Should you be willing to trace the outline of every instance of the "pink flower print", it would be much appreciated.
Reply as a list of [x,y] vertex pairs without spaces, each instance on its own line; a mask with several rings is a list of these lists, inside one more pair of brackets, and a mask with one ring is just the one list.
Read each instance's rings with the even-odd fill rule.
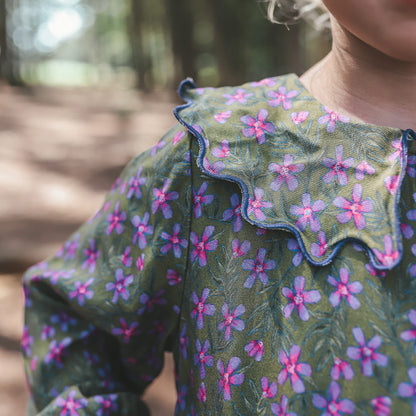
[[276,172],[277,174],[276,178],[271,182],[270,187],[273,191],[278,191],[285,182],[289,191],[295,190],[298,186],[298,180],[294,174],[300,172],[304,170],[304,164],[293,164],[294,156],[286,153],[284,157],[283,166],[276,163],[270,163],[268,167],[269,171]]
[[192,300],[195,306],[191,313],[191,318],[196,318],[197,328],[202,329],[204,325],[204,316],[212,316],[215,311],[215,306],[212,304],[206,304],[206,301],[209,295],[209,288],[204,288],[201,295],[200,300],[195,292],[192,293]]
[[84,254],[86,258],[85,259],[82,265],[82,269],[84,269],[88,268],[88,273],[94,273],[96,266],[96,262],[99,257],[100,253],[100,250],[96,249],[95,246],[95,241],[93,238],[90,242],[89,248],[84,249]]
[[126,343],[130,342],[130,338],[139,334],[140,332],[138,329],[139,323],[135,321],[128,325],[124,318],[120,318],[120,320],[121,328],[113,328],[111,331],[113,335],[123,335],[123,342]]
[[184,359],[187,359],[187,348],[189,344],[189,338],[186,334],[186,325],[184,325],[181,331],[179,338],[179,348],[181,352]]
[[141,188],[139,187],[144,185],[146,181],[146,178],[141,177],[142,170],[142,166],[140,166],[135,177],[133,176],[129,178],[128,184],[129,188],[127,192],[126,196],[129,200],[134,194],[137,199],[141,198],[142,194],[140,189]]
[[379,251],[376,247],[373,250],[376,257],[383,265],[388,267],[391,268],[395,263],[399,257],[399,255],[400,255],[398,250],[393,250],[393,243],[392,236],[390,235],[385,235],[384,238],[384,253]]
[[162,140],[157,143],[157,144],[152,147],[150,155],[152,156],[150,157],[154,157],[159,149],[162,149],[165,145],[166,144],[165,141]]
[[288,299],[289,299],[289,303],[285,307],[283,311],[284,316],[288,318],[296,307],[298,314],[299,318],[303,321],[307,321],[309,318],[309,314],[308,310],[304,304],[315,304],[321,300],[321,296],[319,291],[317,290],[304,291],[306,279],[302,276],[296,276],[294,280],[293,290],[287,287],[283,287],[282,290],[283,295]]
[[225,402],[231,399],[231,386],[238,386],[242,384],[244,380],[244,373],[235,373],[241,362],[240,358],[236,357],[232,357],[228,363],[225,370],[223,362],[220,358],[217,363],[217,369],[220,374],[221,378],[218,382],[218,389],[219,393],[223,393],[224,398]]
[[326,398],[323,396],[318,394],[314,394],[312,398],[312,404],[317,408],[323,410],[322,416],[341,416],[347,414],[353,414],[355,407],[354,403],[350,399],[346,399],[338,400],[341,393],[341,389],[338,383],[334,381],[331,381],[328,389]]
[[248,215],[251,215],[254,211],[254,214],[257,220],[261,221],[265,221],[266,217],[264,213],[261,211],[265,208],[272,208],[273,204],[270,202],[266,201],[262,201],[262,199],[264,195],[264,190],[260,188],[255,188],[254,191],[254,199],[253,199],[249,196]]
[[55,330],[52,326],[48,325],[45,325],[42,330],[41,336],[41,340],[47,340],[48,338],[52,338],[55,334]]
[[161,232],[161,238],[169,242],[166,245],[162,246],[160,250],[163,254],[167,254],[173,247],[174,258],[180,258],[182,253],[181,247],[185,249],[188,245],[188,241],[184,238],[180,238],[179,235],[181,229],[181,225],[177,222],[173,227],[173,231],[172,235],[165,232]]
[[217,248],[218,244],[218,240],[214,240],[208,241],[211,237],[215,230],[215,226],[206,226],[200,240],[196,233],[192,231],[190,234],[190,238],[191,242],[195,247],[191,253],[191,261],[194,262],[198,257],[198,262],[200,267],[204,267],[207,263],[206,251],[213,251]]
[[212,155],[218,158],[225,158],[230,156],[230,154],[229,141],[225,139],[221,143],[221,147],[217,147],[212,150]]
[[264,248],[259,248],[256,256],[255,260],[251,259],[247,259],[243,261],[242,266],[243,270],[252,271],[252,272],[247,278],[244,284],[244,287],[250,289],[254,284],[258,278],[263,285],[263,286],[267,284],[269,280],[268,276],[266,271],[275,269],[276,265],[274,260],[265,261],[267,250]]
[[400,159],[403,152],[403,148],[401,139],[397,139],[391,142],[391,146],[396,150],[395,152],[389,155],[389,161],[392,162],[396,160],[396,159],[400,157]]
[[94,295],[94,291],[88,288],[93,282],[95,278],[91,278],[84,282],[80,281],[75,282],[75,290],[71,291],[69,294],[69,298],[72,299],[76,297],[80,306],[83,306],[85,302],[85,299],[92,299]]
[[304,122],[308,117],[310,113],[308,112],[310,111],[301,111],[297,113],[295,112],[291,113],[291,118],[292,122],[296,125],[298,125]]
[[345,116],[343,116],[339,114],[325,106],[324,109],[327,114],[322,116],[318,119],[318,123],[321,124],[327,124],[326,128],[327,132],[332,133],[336,130],[337,122],[349,123],[349,118]]
[[351,201],[345,198],[340,196],[336,197],[333,204],[337,207],[345,211],[337,215],[337,219],[340,223],[344,224],[350,221],[352,218],[357,229],[360,230],[364,229],[366,226],[366,222],[363,213],[367,213],[371,212],[372,208],[372,203],[370,199],[361,200],[362,194],[362,187],[360,184],[356,183],[353,188]]
[[207,171],[213,175],[216,175],[220,173],[226,167],[224,163],[222,161],[218,161],[211,164],[207,158],[204,158],[203,162],[203,166]]
[[106,220],[109,224],[109,225],[106,230],[106,234],[109,235],[115,230],[118,235],[119,235],[123,232],[124,228],[122,224],[126,219],[127,217],[125,210],[120,212],[120,201],[116,201],[115,208],[113,213],[108,214]]
[[406,171],[407,175],[413,178],[415,178],[416,176],[416,166],[415,168],[416,162],[416,156],[415,156],[411,155],[413,156],[408,156],[407,162],[407,166]]
[[335,357],[333,366],[332,366],[330,374],[332,379],[335,380],[339,380],[342,374],[344,376],[346,380],[350,380],[354,377],[354,373],[352,368],[350,364],[348,362],[344,361],[337,357]]
[[395,175],[391,176],[387,176],[384,180],[385,186],[388,191],[391,195],[394,195],[396,192],[398,188],[400,183],[400,179],[399,175]]
[[401,382],[398,387],[398,393],[400,397],[409,398],[413,398],[412,405],[413,403],[413,416],[416,416],[416,367],[412,367],[407,370],[407,372],[408,376],[411,382],[412,383],[409,383]]
[[361,361],[361,371],[364,376],[369,377],[373,375],[373,362],[382,367],[386,366],[388,362],[388,357],[376,351],[382,345],[382,340],[380,336],[376,335],[366,343],[364,334],[361,328],[357,327],[352,330],[355,339],[359,347],[348,347],[346,353],[351,360]]
[[135,244],[138,242],[138,247],[143,250],[147,244],[146,235],[153,235],[153,225],[148,225],[149,219],[149,213],[145,212],[142,220],[140,216],[136,215],[132,218],[131,222],[135,228],[133,232],[132,243]]
[[276,395],[278,390],[276,382],[269,383],[269,381],[267,377],[262,377],[260,381],[262,390],[262,397],[265,398],[274,398]]
[[249,357],[254,357],[254,358],[257,362],[261,362],[264,352],[264,345],[263,341],[259,340],[255,340],[251,341],[245,345],[244,350],[248,353]]
[[375,168],[372,166],[366,161],[362,161],[356,166],[355,171],[355,178],[358,180],[363,180],[365,176],[365,174],[372,175],[375,173]]
[[136,263],[136,268],[138,271],[142,271],[144,267],[145,258],[145,254],[143,253],[137,258]]
[[[412,309],[411,309],[407,315],[407,317],[409,321],[413,326],[413,328],[409,330],[403,331],[400,335],[401,339],[408,342],[415,341],[416,341],[416,310]],[[414,349],[416,355],[416,345],[415,343]]]
[[130,246],[127,246],[121,256],[121,260],[122,264],[126,267],[131,267],[133,260],[130,254],[131,250]]
[[66,352],[66,348],[72,341],[70,337],[65,337],[59,344],[57,340],[53,340],[50,344],[48,353],[44,356],[44,362],[47,364],[54,363],[60,369],[63,365],[62,359]]
[[174,136],[172,142],[173,145],[175,145],[184,138],[186,134],[185,131],[178,131]]
[[266,133],[273,133],[275,130],[275,126],[270,122],[266,122],[268,115],[268,111],[265,109],[261,109],[258,113],[256,118],[251,117],[253,116],[246,115],[240,118],[243,123],[248,126],[242,130],[243,135],[248,138],[254,135],[256,137],[258,144],[262,144],[266,142]]
[[387,396],[380,396],[371,400],[371,405],[376,416],[389,416],[391,412],[391,408],[392,402],[391,398]]
[[289,403],[287,396],[283,395],[282,394],[280,402],[280,405],[276,403],[272,403],[271,407],[271,411],[273,415],[278,416],[296,416],[298,415],[294,412],[287,412],[288,403]]
[[276,81],[274,79],[270,78],[266,78],[259,81],[250,83],[250,86],[253,87],[258,87],[263,86],[272,87],[276,85]]
[[169,269],[168,268],[166,277],[170,286],[174,286],[178,284],[182,281],[182,277],[180,276],[178,272],[172,269]]
[[237,318],[245,313],[245,307],[241,304],[236,307],[232,313],[230,313],[229,307],[227,303],[224,303],[221,310],[224,318],[224,320],[219,323],[218,327],[218,331],[225,329],[224,337],[227,342],[231,338],[232,330],[233,329],[240,332],[245,329],[245,324],[243,320]]
[[404,238],[409,239],[413,238],[414,232],[413,228],[409,225],[405,223],[401,223],[400,226],[401,232]]
[[129,297],[129,293],[127,287],[134,281],[133,275],[128,275],[124,277],[123,269],[120,268],[116,270],[115,275],[116,281],[107,283],[105,287],[107,291],[114,291],[112,300],[112,303],[117,303],[119,296],[121,296],[126,302]]
[[333,307],[337,307],[340,303],[343,297],[345,298],[350,307],[355,310],[360,307],[360,302],[354,294],[360,294],[363,288],[362,285],[359,281],[356,281],[349,283],[349,271],[345,268],[340,268],[340,281],[329,275],[327,279],[330,285],[337,289],[328,297],[330,302]]
[[33,343],[34,339],[29,333],[29,330],[27,326],[24,326],[24,329],[22,335],[21,341],[21,345],[22,349],[26,356],[30,356],[31,354],[31,347]]
[[279,361],[283,368],[279,373],[277,381],[279,385],[283,385],[286,381],[289,376],[290,382],[293,389],[296,393],[302,393],[306,390],[303,382],[300,376],[310,377],[312,373],[311,366],[307,363],[302,362],[298,362],[301,354],[301,347],[296,345],[292,345],[290,349],[289,357],[284,350],[281,350],[279,354]]
[[300,231],[304,231],[309,223],[311,231],[316,232],[320,231],[321,227],[320,223],[315,213],[320,211],[324,209],[325,204],[322,200],[318,200],[313,203],[311,201],[311,197],[309,193],[304,193],[302,196],[302,206],[293,205],[289,208],[292,215],[296,215],[300,217],[295,224]]
[[101,396],[94,396],[94,401],[100,405],[100,409],[97,411],[96,415],[99,416],[111,416],[109,415],[114,413],[112,412],[117,412],[118,410],[118,405],[116,402],[117,398],[117,394],[110,394],[105,397]]
[[66,279],[70,278],[75,271],[74,269],[68,271],[62,270],[54,271],[56,270],[48,269],[50,270],[46,270],[43,274],[43,276],[50,279],[51,284],[55,285],[60,279]]
[[169,201],[176,200],[180,197],[177,191],[166,192],[169,186],[171,181],[170,179],[165,179],[162,189],[153,188],[153,194],[155,198],[152,204],[152,214],[155,214],[158,210],[160,208],[165,219],[170,219],[172,216],[172,210],[168,202]]
[[178,407],[183,411],[185,408],[186,404],[185,399],[187,392],[187,387],[184,383],[178,392],[177,401],[177,407]]
[[232,111],[228,110],[230,111],[225,111],[218,113],[214,115],[214,119],[217,120],[215,121],[221,124],[225,124],[229,117],[231,116],[232,112]]
[[324,231],[320,231],[318,234],[318,243],[312,243],[311,248],[311,252],[313,256],[317,257],[321,257],[326,253],[328,249],[328,245],[326,235]]
[[371,275],[376,277],[383,278],[386,276],[386,272],[384,271],[378,270],[374,268],[371,264],[367,264],[366,263],[365,268]]
[[298,267],[302,262],[304,258],[302,251],[297,240],[290,238],[287,243],[287,247],[290,251],[294,252],[294,255],[292,259],[292,264],[296,267]]
[[77,233],[73,239],[68,241],[64,244],[64,252],[65,250],[64,260],[74,260],[76,255],[77,250],[80,244],[78,240],[79,238],[79,233]]
[[234,94],[223,94],[224,98],[228,99],[225,104],[227,105],[231,105],[235,102],[242,103],[242,104],[247,102],[247,98],[253,96],[253,93],[246,93],[244,89],[240,88],[238,88]]
[[345,186],[348,182],[348,177],[346,173],[346,170],[352,167],[354,163],[354,160],[351,156],[343,160],[343,145],[338,145],[335,150],[335,159],[324,157],[322,163],[326,168],[330,169],[322,178],[325,183],[329,184],[333,179],[336,175],[338,181],[341,186]]
[[239,198],[237,194],[233,194],[230,198],[231,204],[232,207],[224,211],[223,215],[223,219],[224,221],[228,221],[233,218],[233,232],[237,232],[241,230],[243,225],[241,215],[241,203]]
[[204,403],[206,402],[207,396],[206,391],[206,387],[203,381],[201,384],[201,385],[198,390],[197,395],[197,399],[198,397],[199,402]]
[[234,239],[231,244],[233,257],[235,258],[240,257],[246,255],[251,248],[251,243],[247,240],[243,241],[240,246],[240,243],[238,239]]
[[199,367],[201,381],[206,377],[206,371],[205,366],[212,367],[214,363],[213,356],[208,354],[207,353],[210,347],[210,343],[209,340],[205,340],[202,346],[199,339],[196,339],[196,351],[197,351],[194,355],[194,365]]
[[268,96],[273,99],[268,101],[268,104],[272,107],[279,107],[281,104],[284,110],[288,110],[292,108],[292,104],[291,99],[297,96],[298,95],[298,91],[294,90],[292,90],[288,92],[287,91],[286,87],[282,86],[280,87],[279,87],[277,91],[270,91],[268,92]]
[[196,192],[195,187],[192,187],[193,192],[193,196],[192,196],[194,215],[196,219],[201,217],[202,215],[202,206],[203,204],[208,205],[212,203],[214,199],[214,195],[204,195],[207,189],[208,185],[205,181]]
[[59,416],[79,416],[78,410],[83,408],[88,405],[88,400],[84,398],[81,398],[77,400],[73,400],[76,395],[76,390],[71,390],[68,394],[67,399],[59,397],[55,400],[55,404],[63,409],[59,412]]
[[[416,221],[416,209],[412,209],[408,211],[406,215],[409,220],[412,221]],[[415,192],[412,196],[414,201],[415,203],[416,201],[416,194]]]

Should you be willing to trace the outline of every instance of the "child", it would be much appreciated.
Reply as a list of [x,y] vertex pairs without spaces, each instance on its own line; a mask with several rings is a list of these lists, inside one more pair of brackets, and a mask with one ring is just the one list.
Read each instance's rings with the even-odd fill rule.
[[[378,415],[416,415],[416,236],[414,231],[416,215],[416,115],[416,4],[414,0],[366,0],[325,0],[333,30],[333,47],[330,54],[300,78],[292,74],[235,87],[198,89],[187,79],[179,89],[187,103],[175,110],[179,123],[155,147],[132,161],[116,182],[101,210],[64,245],[53,258],[34,267],[25,275],[26,311],[23,348],[35,415],[148,415],[139,395],[161,370],[164,351],[174,351],[178,395],[176,415]],[[271,13],[279,2],[270,0]]]

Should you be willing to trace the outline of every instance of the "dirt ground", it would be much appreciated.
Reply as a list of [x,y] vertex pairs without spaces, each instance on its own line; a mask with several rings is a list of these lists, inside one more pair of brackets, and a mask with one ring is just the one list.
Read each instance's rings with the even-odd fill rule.
[[[0,416],[23,416],[27,397],[20,355],[20,339],[23,317],[23,298],[20,285],[20,276],[27,267],[55,252],[60,245],[78,226],[98,209],[106,192],[126,162],[143,150],[151,146],[175,121],[171,111],[177,103],[173,95],[161,92],[147,95],[120,89],[83,89],[74,90],[42,88],[23,91],[0,85],[0,313]],[[171,357],[167,356],[166,366],[160,378],[146,391],[146,398],[154,416],[167,416],[172,414],[176,398]]]

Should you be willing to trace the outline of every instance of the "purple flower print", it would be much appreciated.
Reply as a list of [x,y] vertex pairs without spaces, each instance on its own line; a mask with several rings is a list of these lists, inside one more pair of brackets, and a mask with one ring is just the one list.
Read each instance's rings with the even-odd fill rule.
[[129,342],[131,337],[137,335],[141,332],[138,329],[139,323],[135,321],[128,325],[124,318],[120,318],[120,320],[121,328],[113,328],[111,331],[113,335],[123,335],[123,340],[124,344]]
[[197,257],[198,261],[200,267],[204,267],[207,263],[206,251],[212,251],[216,249],[218,245],[218,240],[214,240],[208,241],[211,237],[215,230],[215,226],[206,226],[200,240],[196,233],[192,231],[190,234],[190,238],[191,242],[195,247],[191,253],[191,260],[193,263]]
[[356,166],[355,171],[355,176],[357,180],[363,180],[365,176],[365,174],[372,175],[375,173],[375,168],[372,166],[366,161],[362,161]]
[[346,353],[351,360],[357,360],[361,361],[361,371],[364,376],[368,377],[373,375],[373,362],[384,368],[388,362],[388,357],[376,351],[382,345],[382,340],[380,336],[376,335],[366,343],[364,334],[361,328],[357,327],[352,330],[355,339],[359,347],[348,347]]
[[233,218],[233,232],[237,232],[241,230],[243,225],[241,215],[241,203],[238,195],[237,194],[233,194],[230,198],[232,208],[227,209],[223,213],[223,219],[224,221],[228,221]]
[[398,393],[400,397],[409,398],[413,398],[413,416],[416,416],[416,367],[412,367],[407,370],[407,372],[408,376],[411,382],[412,383],[409,383],[401,382],[398,387]]
[[227,303],[224,303],[221,310],[222,314],[223,314],[224,320],[219,323],[218,327],[218,331],[225,329],[224,337],[227,342],[231,337],[232,329],[241,332],[245,328],[245,324],[243,320],[237,318],[245,313],[245,307],[241,304],[236,307],[232,313],[230,313],[229,307]]
[[218,158],[225,158],[229,156],[230,156],[230,154],[229,141],[225,139],[221,142],[221,146],[219,149],[218,147],[213,149],[212,151],[212,155]]
[[144,305],[143,307],[138,309],[137,313],[140,315],[144,313],[145,312],[149,312],[153,311],[155,305],[163,305],[167,303],[166,299],[163,297],[165,293],[165,289],[162,289],[153,295],[149,296],[148,294],[144,293],[141,294],[139,299],[141,304]]
[[287,247],[290,251],[294,252],[294,255],[292,259],[292,264],[296,267],[298,267],[302,262],[304,258],[302,251],[297,240],[290,238],[287,243]]
[[107,291],[114,291],[112,300],[112,303],[116,303],[120,295],[126,302],[129,297],[129,293],[126,287],[131,284],[134,280],[133,275],[128,275],[124,277],[123,269],[120,268],[116,270],[115,275],[116,281],[107,283],[105,287]]
[[305,305],[306,304],[313,304],[319,302],[321,299],[320,291],[316,290],[304,291],[306,279],[302,276],[296,276],[294,280],[293,290],[287,287],[282,287],[282,292],[285,297],[289,299],[289,303],[285,307],[283,311],[284,316],[288,318],[296,307],[298,314],[299,318],[303,321],[307,321],[309,318],[309,312]]
[[183,411],[185,408],[186,404],[185,399],[187,392],[187,387],[184,383],[178,392],[177,401],[177,409],[178,407]]
[[268,111],[265,109],[261,109],[258,113],[256,118],[251,117],[253,116],[246,115],[240,118],[243,123],[248,126],[241,131],[245,137],[251,137],[255,134],[258,144],[262,144],[266,142],[266,133],[273,133],[275,130],[275,126],[270,122],[266,122],[268,115]]
[[401,223],[400,226],[401,232],[404,238],[409,239],[413,238],[414,232],[413,228],[409,225],[405,223]]
[[193,194],[192,198],[193,202],[194,215],[196,219],[202,216],[202,204],[206,204],[207,205],[212,203],[214,198],[213,194],[209,195],[204,195],[205,192],[208,186],[208,185],[205,181],[196,192],[195,187],[191,188],[193,189]]
[[254,357],[255,360],[259,362],[261,361],[264,353],[264,345],[263,341],[259,340],[255,340],[251,341],[245,345],[244,350],[248,353],[249,357]]
[[206,387],[203,381],[201,384],[201,385],[198,390],[197,395],[198,400],[202,403],[206,402],[207,395],[206,394]]
[[[41,340],[47,340],[48,338],[52,338],[55,334],[55,330],[52,326],[48,325],[44,325],[41,335]],[[23,342],[23,337],[22,339],[22,344]]]
[[231,386],[238,386],[242,384],[244,380],[244,373],[235,374],[235,372],[239,366],[241,362],[240,358],[236,357],[232,357],[228,363],[225,370],[223,362],[220,358],[217,363],[217,369],[220,374],[221,378],[218,382],[218,391],[223,394],[225,402],[231,399]]
[[271,182],[270,187],[273,191],[278,191],[285,182],[289,191],[295,190],[298,186],[298,180],[294,174],[300,172],[304,170],[304,164],[293,164],[294,156],[289,154],[285,154],[284,158],[283,165],[275,163],[270,163],[268,167],[269,171],[276,172],[277,174],[276,178]]
[[131,222],[135,228],[132,239],[132,243],[135,244],[138,242],[138,247],[143,250],[147,244],[146,235],[153,235],[153,225],[148,225],[149,219],[149,213],[145,212],[142,220],[140,216],[136,215],[132,218]]
[[302,362],[298,362],[301,354],[301,347],[296,345],[292,345],[290,349],[289,358],[285,351],[281,350],[279,354],[279,361],[283,368],[279,373],[277,381],[279,385],[283,385],[286,381],[289,376],[290,382],[293,389],[296,393],[302,393],[306,390],[303,382],[300,376],[310,377],[312,373],[311,366],[307,363]]
[[142,271],[144,267],[145,258],[145,254],[143,253],[137,258],[136,263],[136,268],[138,271]]
[[[407,315],[407,317],[409,321],[413,326],[413,328],[409,330],[403,331],[400,335],[400,336],[403,340],[408,342],[415,341],[416,339],[416,310],[412,309],[411,309]],[[414,349],[416,355],[416,345],[415,343]]]
[[205,340],[202,346],[199,338],[196,341],[196,348],[197,352],[194,355],[194,365],[199,367],[201,381],[206,377],[206,371],[205,366],[212,367],[214,363],[213,356],[208,354],[207,353],[210,347],[210,343],[209,340]]
[[338,122],[348,123],[350,121],[348,117],[339,114],[325,106],[324,109],[327,114],[322,116],[318,119],[318,123],[321,124],[327,124],[326,128],[327,132],[332,133],[335,131]]
[[366,264],[364,267],[371,275],[376,277],[383,278],[386,276],[386,272],[384,271],[375,269],[371,264]]
[[59,344],[57,340],[52,341],[49,346],[49,352],[45,356],[43,361],[47,364],[54,363],[60,369],[63,365],[62,359],[66,352],[66,348],[72,341],[70,337],[65,337]]
[[356,183],[353,188],[351,201],[345,198],[340,196],[336,197],[333,203],[337,207],[345,211],[337,215],[337,219],[340,223],[344,224],[348,222],[353,219],[354,224],[358,230],[363,230],[366,226],[366,222],[363,213],[367,213],[371,212],[372,208],[372,203],[369,199],[361,200],[362,196],[362,187],[360,184]]
[[348,177],[346,173],[346,170],[352,167],[354,163],[354,159],[351,157],[346,158],[348,159],[343,160],[343,145],[338,145],[335,150],[335,159],[324,157],[322,163],[326,168],[330,169],[322,178],[325,183],[329,184],[333,179],[336,175],[338,181],[341,186],[345,186],[348,182]]
[[416,167],[415,169],[416,161],[416,156],[415,156],[411,155],[413,156],[408,156],[407,162],[407,166],[406,171],[407,175],[413,178],[415,178],[416,176]]
[[384,238],[384,253],[379,251],[376,247],[373,250],[375,254],[377,259],[385,266],[390,267],[394,266],[393,265],[399,257],[399,255],[400,255],[398,250],[393,250],[393,241],[391,235],[385,235]]
[[389,161],[392,162],[394,161],[401,156],[403,152],[403,148],[401,139],[397,139],[391,142],[391,145],[395,150],[396,148],[395,152],[389,155]]
[[210,174],[215,175],[219,174],[226,166],[225,165],[222,161],[218,161],[211,164],[207,158],[204,158],[203,162],[203,166]]
[[69,329],[69,325],[76,325],[78,321],[77,320],[77,319],[72,317],[67,313],[63,311],[58,312],[60,313],[51,316],[50,321],[54,324],[59,325],[61,331],[66,333]]
[[80,281],[76,281],[75,284],[75,290],[71,291],[69,294],[69,298],[72,299],[76,297],[80,306],[83,306],[85,302],[85,298],[88,299],[92,299],[94,295],[94,291],[88,288],[93,282],[95,278],[91,278],[84,282]]
[[43,274],[43,276],[50,279],[51,284],[55,284],[61,279],[66,279],[70,278],[75,271],[74,269],[68,271],[62,270],[54,271],[56,270],[50,269],[46,270]]
[[274,79],[270,78],[266,78],[259,81],[254,82],[250,83],[250,86],[253,87],[258,87],[262,86],[273,87],[276,83],[276,81]]
[[384,180],[385,186],[388,192],[392,195],[394,195],[399,187],[400,179],[399,175],[395,175],[391,176],[387,176]]
[[165,219],[170,219],[172,216],[172,210],[167,201],[178,200],[179,196],[178,192],[174,191],[168,192],[167,191],[171,182],[171,179],[165,179],[163,185],[162,189],[153,188],[153,194],[155,198],[152,204],[152,214],[154,214],[158,211],[159,207]]
[[278,416],[296,416],[298,415],[294,412],[287,412],[288,403],[288,399],[287,396],[283,395],[281,396],[280,405],[274,402],[271,406],[271,411],[273,415]]
[[275,269],[276,265],[274,260],[269,260],[265,262],[267,252],[265,248],[259,248],[256,256],[255,260],[251,259],[247,259],[243,261],[242,266],[243,270],[252,271],[252,272],[247,278],[244,284],[244,287],[250,289],[254,284],[257,278],[260,280],[263,286],[267,284],[269,279],[266,271]]
[[67,398],[58,397],[55,401],[55,404],[63,409],[59,412],[59,416],[79,416],[78,410],[82,409],[88,405],[88,400],[84,398],[81,398],[77,400],[73,400],[76,395],[76,390],[71,390],[68,394]]
[[253,96],[253,93],[246,93],[244,88],[238,88],[234,94],[223,94],[223,97],[227,99],[226,103],[224,104],[229,105],[230,105],[234,103],[235,102],[242,103],[242,104],[247,102],[247,98]]
[[196,318],[197,328],[202,329],[204,325],[204,316],[212,316],[215,311],[215,306],[212,304],[207,304],[205,303],[209,295],[209,288],[204,288],[201,295],[200,300],[195,292],[192,293],[192,300],[195,306],[191,313],[191,318]]
[[67,241],[64,245],[64,250],[65,254],[64,256],[64,260],[74,260],[76,255],[77,250],[80,244],[78,240],[79,238],[79,234],[76,234],[74,238],[71,240]]
[[349,283],[349,271],[345,268],[340,268],[340,281],[329,275],[327,279],[330,285],[337,289],[328,297],[330,302],[333,307],[337,307],[340,303],[343,297],[345,298],[350,307],[355,310],[360,307],[360,302],[355,295],[361,293],[363,288],[362,284],[358,281],[356,281]]
[[248,215],[250,215],[253,213],[257,220],[261,221],[265,221],[266,217],[264,213],[261,211],[265,208],[272,208],[273,204],[270,202],[266,201],[262,201],[262,199],[264,195],[264,190],[256,187],[254,190],[254,199],[250,198],[249,196]]
[[278,390],[276,382],[269,383],[269,381],[267,377],[262,377],[260,381],[262,390],[262,397],[265,398],[274,398],[276,395]]
[[292,122],[296,125],[298,125],[304,122],[308,117],[310,113],[308,112],[310,111],[302,111],[298,112],[294,112],[290,114]]
[[270,91],[268,92],[268,96],[273,99],[268,101],[268,104],[272,107],[279,107],[281,104],[284,110],[288,110],[292,108],[292,104],[291,99],[297,96],[298,95],[298,91],[294,90],[292,90],[288,92],[287,91],[286,87],[282,86],[280,87],[279,87],[277,91]]
[[122,264],[126,267],[131,267],[133,260],[130,254],[131,250],[130,246],[127,246],[121,256],[121,260]]
[[311,252],[313,256],[317,257],[321,257],[326,253],[328,249],[328,245],[326,235],[324,231],[320,231],[318,234],[318,243],[312,243],[311,248]]
[[182,277],[180,276],[178,272],[172,269],[169,269],[168,268],[166,277],[170,286],[174,286],[178,284],[182,281]]
[[94,401],[100,405],[100,409],[97,411],[96,415],[99,416],[110,416],[110,414],[117,414],[112,412],[118,412],[117,396],[116,394],[110,394],[105,397],[101,396],[94,396]]
[[311,201],[311,197],[309,193],[304,193],[302,196],[302,206],[292,205],[290,209],[291,214],[299,216],[299,218],[295,224],[299,229],[300,231],[304,231],[309,223],[310,225],[311,231],[316,232],[320,231],[321,227],[320,223],[315,213],[320,211],[324,209],[325,204],[322,200],[318,200],[313,203]]
[[231,116],[232,112],[233,111],[224,111],[219,113],[218,113],[214,115],[214,117],[215,121],[221,124],[225,124],[229,117]]
[[152,147],[150,155],[153,157],[156,155],[157,151],[161,149],[165,146],[166,142],[163,140],[162,140],[157,143],[157,144]]
[[26,356],[30,356],[31,354],[31,347],[33,343],[34,339],[29,333],[28,327],[26,326],[24,326],[24,328],[21,340],[21,346]]
[[240,243],[238,239],[234,239],[231,244],[232,248],[232,254],[234,258],[240,257],[246,255],[250,249],[251,247],[251,243],[247,240],[243,241],[240,246]]
[[371,400],[371,405],[376,416],[389,416],[391,412],[391,408],[392,402],[391,398],[387,396],[380,396]]
[[344,361],[337,357],[335,357],[333,366],[332,366],[330,374],[332,379],[335,380],[339,380],[342,374],[344,376],[346,380],[351,380],[354,376],[354,372],[351,366],[348,362]]
[[180,258],[182,253],[181,247],[185,249],[188,245],[188,241],[184,238],[180,238],[179,235],[181,229],[181,225],[177,222],[173,227],[173,231],[172,235],[165,232],[161,232],[161,238],[169,242],[166,245],[162,246],[160,250],[163,254],[167,254],[173,247],[174,258]]
[[140,199],[142,195],[140,188],[140,186],[144,185],[146,181],[146,178],[141,177],[142,170],[142,166],[140,166],[135,177],[133,176],[129,178],[128,184],[129,188],[127,192],[126,196],[129,200],[133,195],[138,199]]
[[186,334],[186,325],[184,325],[181,331],[179,338],[179,348],[181,352],[184,359],[187,359],[187,348],[189,344],[189,338]]
[[114,212],[107,215],[106,221],[110,224],[109,225],[106,230],[106,234],[109,235],[115,230],[118,235],[119,235],[123,232],[124,228],[122,224],[126,219],[127,217],[125,210],[120,212],[120,201],[117,201],[115,205]]
[[[416,221],[416,209],[412,209],[408,211],[406,215],[409,220],[412,221]],[[414,201],[415,203],[416,201],[416,194],[415,192],[412,196]]]
[[338,400],[341,393],[341,389],[338,383],[334,381],[331,381],[327,393],[327,397],[322,396],[318,394],[314,394],[312,398],[312,404],[317,408],[323,410],[321,416],[341,416],[345,414],[353,414],[355,407],[354,403],[348,399],[344,399]]
[[186,133],[183,131],[178,131],[174,136],[172,142],[173,145],[175,145],[185,137]]

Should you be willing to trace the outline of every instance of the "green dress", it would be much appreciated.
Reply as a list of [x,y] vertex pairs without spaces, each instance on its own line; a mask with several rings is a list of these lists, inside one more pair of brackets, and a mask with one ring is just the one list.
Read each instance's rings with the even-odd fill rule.
[[416,137],[415,132],[358,123],[323,106],[308,93],[294,74],[233,87],[198,89],[187,79],[179,89],[187,103],[174,110],[179,122],[156,146],[133,160],[116,181],[100,211],[84,225],[51,258],[31,268],[24,277],[26,316],[22,345],[32,402],[31,415],[145,415],[149,413],[139,397],[161,370],[164,350],[174,352],[178,397],[175,415],[274,415],[279,416],[416,415],[416,232]]

